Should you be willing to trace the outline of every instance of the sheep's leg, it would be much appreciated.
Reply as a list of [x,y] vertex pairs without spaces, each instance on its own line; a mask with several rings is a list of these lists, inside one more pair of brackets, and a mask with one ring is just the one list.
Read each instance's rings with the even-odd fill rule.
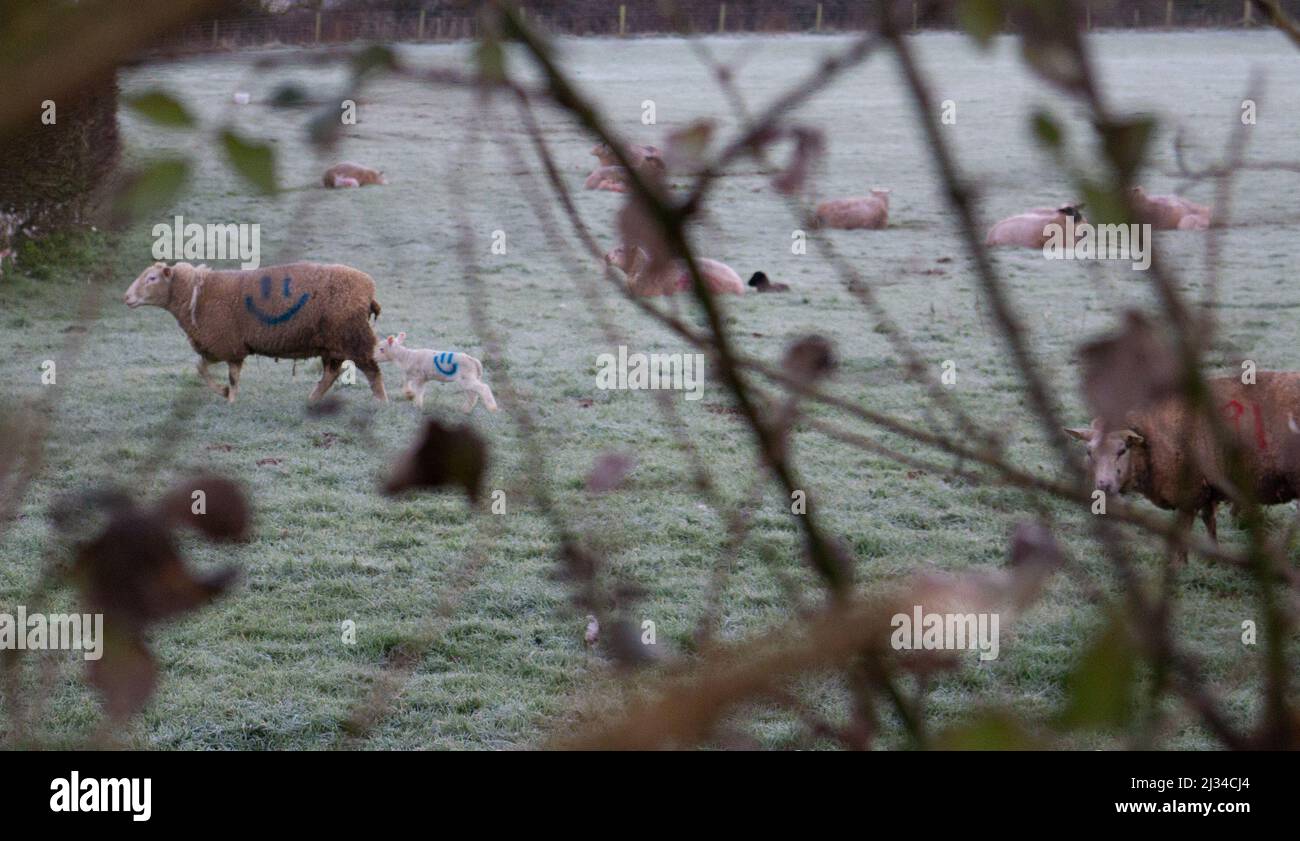
[[479,398],[477,390],[472,383],[468,382],[464,384],[466,400],[462,410],[467,413],[471,413]]
[[225,397],[229,397],[229,391],[228,387],[218,384],[213,377],[209,369],[209,362],[205,359],[201,358],[198,363],[197,368],[198,373],[207,386],[217,393]]
[[414,389],[414,400],[418,408],[422,410],[424,406],[425,389],[426,389],[428,383],[420,382],[415,384]]
[[379,401],[387,401],[387,396],[378,364],[370,357],[363,357],[361,360],[354,359],[354,363],[366,376],[371,388],[373,396]]
[[480,398],[482,398],[485,406],[488,410],[494,412],[498,410],[497,404],[490,388],[487,384],[480,380],[475,382],[475,390]]
[[1202,520],[1205,526],[1208,535],[1211,540],[1217,544],[1217,501],[1211,501],[1204,506],[1201,511]]
[[[1189,536],[1196,517],[1196,509],[1191,510],[1179,510],[1177,516],[1178,531]],[[1176,567],[1187,565],[1188,551],[1184,545],[1172,552],[1170,559],[1171,564]]]
[[322,357],[323,371],[321,379],[309,397],[309,402],[315,402],[321,399],[333,384],[341,372],[341,361]]
[[227,395],[227,400],[231,405],[235,402],[243,361],[232,361],[227,363],[229,384]]

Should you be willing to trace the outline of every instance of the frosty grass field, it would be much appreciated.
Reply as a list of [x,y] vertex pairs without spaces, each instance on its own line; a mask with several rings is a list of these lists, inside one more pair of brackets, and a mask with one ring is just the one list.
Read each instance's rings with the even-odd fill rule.
[[[129,163],[171,152],[194,155],[195,169],[182,201],[131,229],[84,357],[60,377],[59,422],[49,431],[48,468],[0,551],[0,604],[21,603],[38,578],[47,504],[55,494],[139,473],[179,394],[200,387],[191,350],[171,316],[159,309],[126,310],[119,297],[150,258],[151,226],[181,212],[189,222],[260,222],[264,265],[295,259],[349,263],[377,279],[383,334],[407,331],[411,345],[464,351],[483,359],[490,384],[508,370],[539,423],[550,474],[541,477],[580,530],[594,536],[617,578],[646,588],[637,616],[655,621],[661,650],[688,650],[724,531],[697,494],[649,393],[595,389],[596,357],[610,348],[576,290],[599,273],[588,262],[576,278],[568,249],[539,224],[501,137],[527,142],[512,106],[503,105],[465,153],[472,98],[399,80],[371,83],[337,153],[321,159],[304,142],[305,112],[258,105],[280,81],[296,80],[327,97],[340,81],[311,66],[255,70],[256,52],[126,70],[124,93],[167,87],[210,125],[232,118],[246,134],[276,141],[283,195],[258,198],[228,170],[218,149],[121,113]],[[421,422],[410,402],[382,406],[368,432],[357,423],[373,408],[363,379],[343,390],[344,412],[314,420],[302,412],[320,366],[250,357],[234,407],[205,392],[169,464],[149,480],[157,492],[183,468],[202,465],[247,482],[257,509],[256,539],[231,553],[245,577],[230,596],[158,634],[161,690],[124,739],[136,746],[166,748],[311,748],[346,742],[342,725],[402,645],[436,635],[389,714],[361,745],[394,748],[499,748],[535,745],[621,696],[604,653],[583,646],[583,623],[554,572],[553,538],[523,490],[524,446],[508,412],[471,415],[494,449],[488,487],[507,490],[508,513],[471,515],[459,494],[381,499],[375,483]],[[889,231],[832,235],[929,360],[957,362],[956,395],[979,420],[1004,432],[1020,463],[1050,476],[1056,469],[976,294],[973,275],[889,55],[879,55],[796,114],[827,132],[830,150],[817,182],[820,196],[853,195],[879,184],[894,188]],[[742,349],[776,361],[790,339],[814,331],[834,340],[840,362],[833,389],[874,409],[919,418],[920,395],[884,338],[811,245],[806,256],[790,253],[795,220],[751,159],[723,177],[696,238],[701,254],[793,285],[793,293],[726,300],[727,319]],[[1012,526],[1029,515],[1022,495],[919,474],[804,430],[796,439],[803,484],[818,499],[826,525],[852,546],[860,588],[882,588],[924,567],[952,570],[1003,564]],[[1161,130],[1143,184],[1156,193],[1174,190],[1172,129],[1186,128],[1194,160],[1211,162],[1236,124],[1252,67],[1269,74],[1250,144],[1258,158],[1300,159],[1300,93],[1291,83],[1300,57],[1275,33],[1099,34],[1092,39],[1114,105],[1159,116]],[[1065,118],[1076,147],[1092,142],[1068,103],[1025,73],[1009,40],[983,55],[954,33],[916,39],[937,99],[956,102],[957,124],[944,127],[981,192],[984,221],[1076,197],[1069,183],[1033,141],[1027,119],[1038,104]],[[1241,177],[1224,246],[1223,344],[1211,358],[1223,373],[1250,357],[1262,368],[1300,369],[1296,175],[1256,172]],[[769,485],[752,499],[753,456],[721,384],[708,382],[702,400],[678,405],[728,499],[751,506],[753,531],[722,593],[721,636],[748,635],[793,617],[782,576],[816,599],[819,585],[800,563],[788,502]],[[1077,584],[1058,576],[1043,602],[1003,635],[999,660],[969,663],[936,683],[927,710],[936,729],[985,704],[1008,703],[1027,715],[1049,715],[1062,698],[1064,676],[1099,622]],[[1109,328],[1124,307],[1149,303],[1149,282],[1125,263],[1047,262],[1038,252],[999,252],[996,260],[1070,420],[1084,421],[1071,354],[1079,342]],[[629,138],[648,143],[700,116],[735,125],[709,74],[682,40],[562,40],[563,60]],[[1208,674],[1234,714],[1245,715],[1261,695],[1245,671],[1259,653],[1240,644],[1240,622],[1257,617],[1244,579],[1195,558],[1181,578],[1180,634],[1207,657]],[[37,392],[41,364],[61,346],[86,280],[84,268],[40,279],[8,274],[0,284],[0,375],[19,399]],[[847,38],[794,36],[711,39],[721,57],[744,56],[737,81],[755,106],[767,102]],[[552,111],[544,124],[583,214],[611,247],[618,195],[580,191],[593,142]],[[76,658],[61,661],[38,737],[57,743],[84,739],[99,715]],[[473,328],[457,250],[460,205],[447,184],[453,170],[469,184],[468,218],[503,355],[492,355]],[[687,348],[610,295],[607,305],[636,352],[685,352]],[[626,490],[593,498],[582,481],[600,451],[634,453],[638,463]],[[1158,243],[1195,295],[1203,281],[1203,233],[1161,233]],[[321,191],[320,172],[342,158],[384,168],[389,187]],[[1113,589],[1083,518],[1059,506],[1060,536]],[[764,712],[743,719],[759,745],[788,746],[801,727],[787,714]],[[434,608],[475,545],[487,551],[450,620],[436,620]],[[464,63],[468,46],[400,47],[413,63]],[[839,713],[840,685],[811,679],[798,688],[811,705]],[[459,420],[459,394],[432,384],[426,412]],[[1205,746],[1205,735],[1175,716],[1175,746]],[[217,564],[219,550],[194,540],[185,544],[193,564]],[[640,125],[644,99],[655,101],[658,125]],[[506,232],[507,254],[491,254],[492,231]],[[357,644],[342,644],[340,624],[357,622]],[[251,90],[254,105],[230,106],[232,91]],[[395,368],[384,368],[390,395],[400,391]],[[1220,538],[1241,539],[1224,513]],[[1149,571],[1161,560],[1149,550],[1137,559]],[[892,720],[885,744],[903,744]],[[1204,183],[1187,194],[1209,204]]]

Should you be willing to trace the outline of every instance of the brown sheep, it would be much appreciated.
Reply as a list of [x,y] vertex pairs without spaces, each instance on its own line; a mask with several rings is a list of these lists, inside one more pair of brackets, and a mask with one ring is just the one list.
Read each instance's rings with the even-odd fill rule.
[[324,187],[331,188],[342,186],[355,186],[344,182],[340,183],[340,179],[350,179],[355,180],[356,184],[364,186],[370,184],[386,185],[387,181],[382,171],[351,162],[344,162],[335,165],[326,170],[323,177]]
[[[197,369],[205,384],[234,403],[241,367],[248,354],[293,359],[320,357],[325,371],[309,399],[313,402],[323,397],[340,373],[344,361],[350,360],[366,375],[375,398],[386,400],[380,369],[372,357],[377,340],[368,319],[380,313],[371,276],[347,266],[303,262],[251,270],[219,271],[183,262],[170,266],[160,262],[149,267],[131,284],[123,300],[131,308],[147,305],[165,308],[176,318],[200,358]],[[229,386],[219,386],[208,373],[208,366],[216,361],[228,363]]]
[[[1187,526],[1199,512],[1212,540],[1218,536],[1215,519],[1217,503],[1229,498],[1224,455],[1215,448],[1212,434],[1203,418],[1191,423],[1185,403],[1177,397],[1128,414],[1126,429],[1106,432],[1098,419],[1090,427],[1067,429],[1068,434],[1087,443],[1089,468],[1095,489],[1111,495],[1135,491],[1163,509],[1176,511]],[[1264,505],[1286,503],[1300,495],[1300,372],[1260,372],[1254,384],[1243,384],[1238,376],[1208,380],[1214,405],[1245,455],[1255,500]],[[1175,560],[1186,561],[1185,550]]]

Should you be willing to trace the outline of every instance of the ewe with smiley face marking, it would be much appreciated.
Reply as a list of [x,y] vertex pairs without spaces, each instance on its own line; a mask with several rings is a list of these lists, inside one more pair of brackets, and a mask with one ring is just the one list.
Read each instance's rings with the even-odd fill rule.
[[[263,312],[254,301],[251,295],[245,296],[246,310],[261,322],[270,326],[281,324],[291,319],[298,313],[311,297],[311,292],[304,292],[296,303],[278,315],[273,315]],[[272,276],[265,275],[260,279],[261,289],[261,300],[266,301],[271,301]],[[283,278],[282,293],[283,297],[287,299],[291,297],[292,278],[288,276]]]

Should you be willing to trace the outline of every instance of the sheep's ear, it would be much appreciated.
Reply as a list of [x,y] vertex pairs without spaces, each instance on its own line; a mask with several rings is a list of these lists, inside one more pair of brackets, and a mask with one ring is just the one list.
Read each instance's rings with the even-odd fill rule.
[[395,341],[399,344],[403,343],[406,336],[406,332],[399,332]]
[[1074,438],[1087,442],[1091,441],[1095,433],[1091,427],[1086,427],[1082,428],[1064,428],[1065,432]]
[[387,342],[390,346],[394,343],[394,339],[395,337],[391,335],[390,334],[387,338]]
[[1145,439],[1141,434],[1131,429],[1119,430],[1118,434],[1123,436],[1124,440],[1128,442],[1137,444],[1144,443]]
[[164,266],[162,270],[162,274],[164,278],[171,278],[173,272],[172,268],[168,266]]

